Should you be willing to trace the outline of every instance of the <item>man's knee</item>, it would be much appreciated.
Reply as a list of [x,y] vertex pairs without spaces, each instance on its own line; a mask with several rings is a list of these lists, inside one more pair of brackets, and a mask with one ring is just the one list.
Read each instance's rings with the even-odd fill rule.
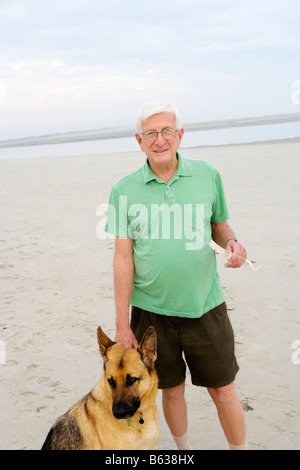
[[175,387],[170,388],[162,390],[163,396],[163,398],[169,402],[177,402],[181,400],[184,398],[185,384],[185,382],[183,382],[183,383]]
[[208,388],[208,391],[212,398],[216,403],[224,404],[233,402],[237,397],[235,389],[234,383],[225,386],[214,388]]

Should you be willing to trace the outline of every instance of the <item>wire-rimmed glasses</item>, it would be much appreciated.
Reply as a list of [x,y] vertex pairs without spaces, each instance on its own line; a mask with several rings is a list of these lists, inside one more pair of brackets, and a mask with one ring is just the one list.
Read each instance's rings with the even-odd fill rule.
[[151,130],[141,133],[148,141],[153,141],[157,139],[159,134],[161,134],[162,135],[164,139],[169,140],[173,139],[178,131],[180,130],[169,129],[171,128],[166,128],[161,131]]

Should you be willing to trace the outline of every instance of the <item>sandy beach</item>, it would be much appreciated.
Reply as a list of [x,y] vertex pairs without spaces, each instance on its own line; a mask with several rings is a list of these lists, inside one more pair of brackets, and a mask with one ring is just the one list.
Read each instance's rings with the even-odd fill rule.
[[[97,346],[96,329],[99,324],[109,336],[114,337],[113,253],[114,240],[97,238],[96,229],[99,219],[96,212],[100,204],[107,203],[111,187],[117,179],[144,164],[145,156],[139,151],[128,153],[5,161],[0,161],[1,218],[0,241],[0,293],[1,297],[0,340],[5,346],[6,358],[0,366],[0,446],[2,450],[39,449],[54,421],[76,401],[90,390],[99,379],[102,372],[102,360]],[[300,201],[299,171],[300,167],[300,142],[295,142],[268,143],[182,149],[180,153],[186,157],[210,161],[220,170],[231,215],[230,223],[247,249],[249,257],[259,268],[256,273],[248,267],[237,270],[224,269],[225,260],[218,256],[219,272],[227,297],[230,318],[234,328],[236,340],[236,353],[240,368],[236,381],[237,390],[245,411],[249,448],[255,450],[300,449],[300,366],[295,359],[300,358],[300,235],[299,231]],[[194,449],[220,450],[227,449],[227,444],[219,423],[215,408],[206,390],[192,386],[188,375],[186,394],[189,412],[190,441]],[[157,401],[160,413],[160,438],[155,449],[176,449],[164,420],[159,392]],[[293,347],[298,340],[299,356]]]

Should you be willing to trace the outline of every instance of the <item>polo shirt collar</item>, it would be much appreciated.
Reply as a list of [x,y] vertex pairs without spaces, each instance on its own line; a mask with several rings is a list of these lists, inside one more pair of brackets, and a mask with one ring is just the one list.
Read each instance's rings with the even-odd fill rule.
[[[176,179],[180,176],[192,176],[192,172],[191,167],[189,161],[182,157],[181,157],[179,153],[177,153],[178,165],[176,170],[172,178],[172,179]],[[148,157],[143,168],[144,183],[146,184],[151,181],[156,179],[157,181],[161,182],[161,179],[154,174],[149,165]]]

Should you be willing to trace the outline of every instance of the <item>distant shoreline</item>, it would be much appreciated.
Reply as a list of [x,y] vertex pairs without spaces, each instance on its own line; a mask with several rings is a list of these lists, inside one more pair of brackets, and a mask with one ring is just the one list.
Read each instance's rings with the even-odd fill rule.
[[[0,148],[21,147],[27,146],[46,145],[86,141],[112,139],[124,138],[133,136],[136,131],[132,128],[124,127],[122,128],[111,128],[78,132],[71,132],[60,134],[48,135],[0,141]],[[300,113],[295,114],[258,117],[209,121],[194,123],[188,123],[183,126],[186,132],[214,130],[238,127],[260,126],[264,125],[288,123],[300,121]]]
[[277,139],[269,139],[263,140],[249,141],[232,143],[210,144],[201,144],[193,146],[188,146],[183,148],[189,149],[198,148],[208,148],[221,147],[242,146],[255,145],[274,144],[278,144],[283,143],[281,144],[294,143],[299,143],[300,141],[300,136],[298,137],[287,138]]

